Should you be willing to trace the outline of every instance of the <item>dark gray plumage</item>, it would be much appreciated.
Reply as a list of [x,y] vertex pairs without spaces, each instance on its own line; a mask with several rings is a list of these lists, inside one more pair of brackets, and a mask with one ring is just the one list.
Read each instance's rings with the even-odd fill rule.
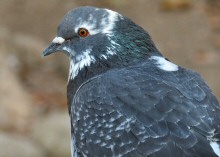
[[82,157],[86,156],[91,157],[158,157],[164,156],[175,157],[216,157],[220,156],[219,140],[220,138],[220,109],[219,104],[212,92],[197,73],[180,67],[165,59],[155,46],[148,33],[129,19],[115,12],[105,9],[90,7],[81,7],[71,11],[65,15],[58,28],[58,35],[47,49],[44,50],[43,55],[45,56],[57,51],[62,51],[70,57],[70,72],[67,92],[68,96],[68,104],[71,121],[72,147],[72,157]]

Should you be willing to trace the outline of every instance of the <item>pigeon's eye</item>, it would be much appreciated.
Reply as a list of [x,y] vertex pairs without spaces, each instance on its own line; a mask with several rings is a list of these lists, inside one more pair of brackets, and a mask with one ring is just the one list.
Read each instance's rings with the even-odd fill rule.
[[82,37],[87,37],[89,34],[88,30],[84,28],[80,28],[78,31],[78,35]]

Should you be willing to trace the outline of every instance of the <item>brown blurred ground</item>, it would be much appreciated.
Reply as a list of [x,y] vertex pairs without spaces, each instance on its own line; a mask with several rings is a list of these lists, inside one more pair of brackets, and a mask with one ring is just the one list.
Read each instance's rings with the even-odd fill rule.
[[60,54],[41,59],[41,53],[47,45],[56,36],[56,28],[64,14],[71,9],[83,5],[91,5],[101,7],[106,7],[117,11],[129,17],[148,31],[163,54],[174,62],[182,66],[196,70],[201,74],[213,90],[213,91],[220,99],[220,61],[220,2],[217,0],[198,0],[194,1],[186,0],[121,0],[120,1],[114,0],[86,0],[82,1],[72,0],[50,0],[46,1],[40,0],[36,1],[20,0],[1,0],[0,3],[0,106],[0,156],[8,157],[21,156],[25,157],[30,156],[42,157],[51,156],[70,156],[69,135],[69,122],[66,104],[66,84],[68,72],[68,60],[64,55]]

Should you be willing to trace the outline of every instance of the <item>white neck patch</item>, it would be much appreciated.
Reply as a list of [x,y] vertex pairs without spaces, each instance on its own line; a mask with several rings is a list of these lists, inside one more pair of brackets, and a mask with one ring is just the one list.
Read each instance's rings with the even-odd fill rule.
[[87,66],[89,66],[96,61],[94,57],[91,54],[90,56],[91,50],[92,49],[88,49],[81,54],[77,56],[76,55],[76,59],[75,61],[71,59],[70,63],[69,76],[69,80],[71,80],[75,78],[78,74],[80,70]]
[[166,60],[165,58],[158,56],[153,56],[151,57],[150,58],[150,59],[155,60],[157,63],[157,67],[165,71],[171,71],[169,72],[174,71],[178,71],[178,66],[175,64],[171,62]]

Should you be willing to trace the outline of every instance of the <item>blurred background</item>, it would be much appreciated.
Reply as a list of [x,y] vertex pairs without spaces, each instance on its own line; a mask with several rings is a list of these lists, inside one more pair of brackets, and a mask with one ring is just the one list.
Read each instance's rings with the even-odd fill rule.
[[215,95],[220,99],[220,4],[220,0],[130,0],[39,0],[35,1],[25,0],[0,0],[0,157],[15,157],[19,156],[26,157],[70,157],[70,146],[69,119],[67,110],[66,91],[66,87],[68,75],[69,61],[65,55],[59,53],[42,59],[41,53],[56,35],[56,29],[63,15],[70,9],[85,5],[110,8],[128,16],[150,33],[157,46],[165,56],[175,63],[184,67],[192,69],[200,73],[212,89]]

